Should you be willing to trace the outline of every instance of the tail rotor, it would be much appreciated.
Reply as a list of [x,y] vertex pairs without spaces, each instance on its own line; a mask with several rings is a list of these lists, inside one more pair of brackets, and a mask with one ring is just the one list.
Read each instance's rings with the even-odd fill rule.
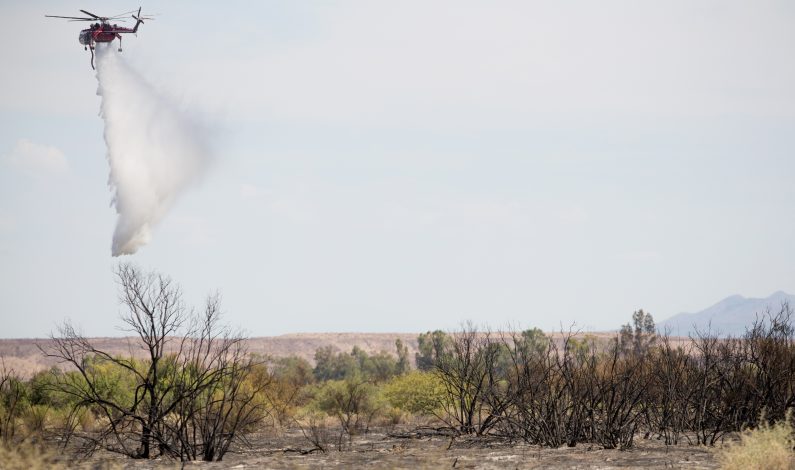
[[141,13],[141,8],[140,6],[137,15],[133,13],[132,18],[136,20],[136,24],[133,29],[133,32],[137,32],[138,27],[140,24],[144,24],[144,20],[152,20],[156,19],[151,15],[147,16],[142,16]]

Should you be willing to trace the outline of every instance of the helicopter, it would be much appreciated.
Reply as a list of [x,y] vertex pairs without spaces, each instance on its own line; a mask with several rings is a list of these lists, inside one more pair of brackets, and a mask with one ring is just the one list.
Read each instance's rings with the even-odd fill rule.
[[[119,41],[119,46],[118,51],[122,52],[122,34],[137,33],[139,25],[144,23],[144,20],[153,20],[154,18],[150,16],[141,16],[141,10],[140,6],[136,14],[135,10],[108,17],[99,16],[85,10],[79,10],[86,16],[82,17],[57,16],[53,15],[45,15],[45,17],[54,18],[62,18],[71,21],[90,21],[95,22],[87,29],[80,30],[79,39],[80,44],[84,45],[84,49],[91,51],[91,65],[94,70],[94,51],[96,43],[109,43],[118,37]],[[133,28],[127,28],[118,26],[115,21],[124,22],[127,15],[131,15],[131,17],[137,21]]]

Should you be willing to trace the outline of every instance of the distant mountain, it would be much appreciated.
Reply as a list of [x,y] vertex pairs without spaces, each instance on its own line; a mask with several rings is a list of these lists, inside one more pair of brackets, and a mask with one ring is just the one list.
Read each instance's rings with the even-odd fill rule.
[[752,325],[758,314],[762,316],[768,309],[773,313],[777,313],[780,309],[783,302],[787,302],[795,309],[795,295],[791,295],[779,290],[766,298],[746,298],[740,295],[733,295],[701,311],[694,313],[681,313],[656,324],[660,332],[670,331],[670,335],[683,336],[694,333],[697,329],[703,331],[710,327],[712,331],[724,336],[735,336],[743,334],[748,326]]

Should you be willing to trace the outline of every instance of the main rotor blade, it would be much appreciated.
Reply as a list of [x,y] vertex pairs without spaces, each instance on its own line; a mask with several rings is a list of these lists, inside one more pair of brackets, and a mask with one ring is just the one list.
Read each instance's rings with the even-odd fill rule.
[[89,21],[96,21],[92,18],[70,17],[63,16],[49,15],[44,15],[45,17],[60,18],[76,20]]
[[96,15],[85,10],[82,10],[82,9],[78,11],[80,11],[96,19],[100,19],[103,18]]
[[131,10],[133,11],[130,11],[122,13],[109,17],[110,18],[117,18],[130,15],[131,14],[136,12],[136,10]]

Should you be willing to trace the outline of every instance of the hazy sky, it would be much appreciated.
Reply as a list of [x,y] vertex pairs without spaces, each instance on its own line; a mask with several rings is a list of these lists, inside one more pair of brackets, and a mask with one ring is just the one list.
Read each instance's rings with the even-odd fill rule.
[[[454,328],[465,319],[498,327],[508,323],[552,329],[575,322],[585,329],[615,329],[640,307],[660,318],[704,308],[728,295],[765,296],[779,289],[795,293],[795,154],[795,3],[787,1],[532,2],[477,1],[319,2],[167,2],[143,5],[144,12],[161,14],[124,42],[124,59],[165,94],[185,104],[208,129],[215,149],[214,164],[202,181],[182,196],[155,231],[151,243],[127,260],[174,277],[195,305],[210,291],[220,290],[228,320],[258,336],[304,331],[413,331]],[[110,243],[117,214],[112,207],[96,79],[77,37],[83,24],[44,18],[43,14],[76,15],[79,8],[111,15],[139,5],[91,0],[83,2],[0,2],[0,337],[45,336],[67,316],[91,335],[120,335]]]

